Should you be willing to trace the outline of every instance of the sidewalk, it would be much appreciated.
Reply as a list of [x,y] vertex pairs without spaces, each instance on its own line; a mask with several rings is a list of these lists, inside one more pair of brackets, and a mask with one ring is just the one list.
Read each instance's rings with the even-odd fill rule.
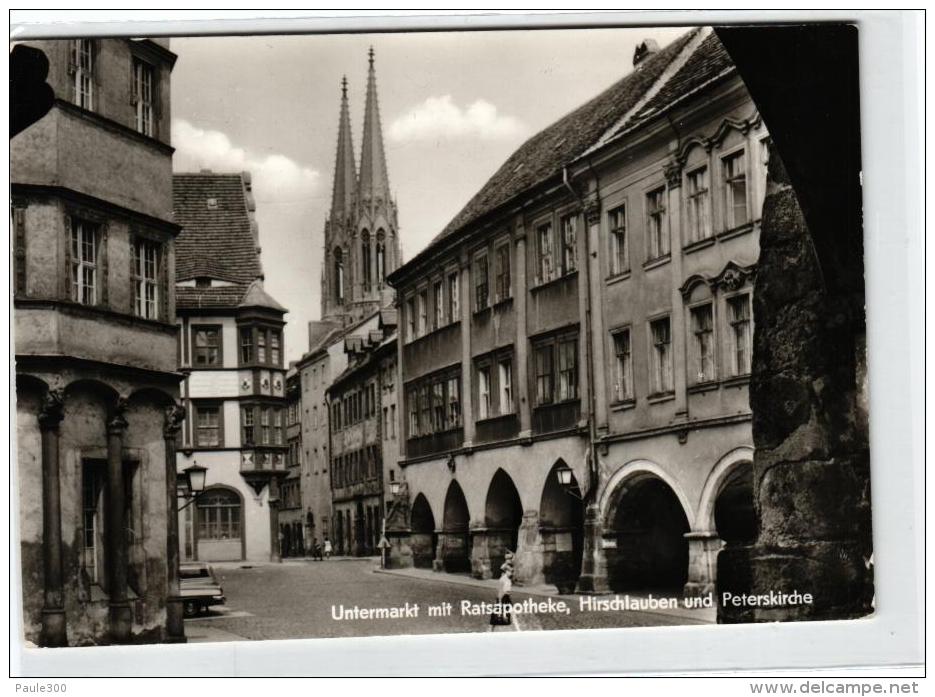
[[330,559],[325,559],[321,562],[311,557],[287,557],[278,562],[265,560],[259,561],[240,561],[218,562],[206,562],[212,567],[217,570],[236,569],[246,569],[264,567],[287,565],[351,561],[362,562],[379,563],[379,557],[332,556]]
[[[383,569],[378,567],[373,569],[374,573],[391,575],[414,579],[487,589],[496,594],[498,583],[496,579],[477,579],[466,575],[437,572],[427,569],[410,568],[402,569]],[[655,614],[684,619],[693,624],[716,624],[716,608],[685,608],[680,606],[672,609],[633,610],[645,614]],[[513,582],[513,592],[517,594],[526,594],[538,597],[552,597],[574,602],[583,597],[595,597],[578,594],[559,595],[556,586],[549,584],[523,585]],[[626,593],[632,598],[646,598],[648,593],[636,592],[638,593]],[[612,598],[613,594],[596,597],[601,598]]]

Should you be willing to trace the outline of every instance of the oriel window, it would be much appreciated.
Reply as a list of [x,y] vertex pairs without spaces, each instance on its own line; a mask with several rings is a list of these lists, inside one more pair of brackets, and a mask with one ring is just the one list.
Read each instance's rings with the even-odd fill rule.
[[256,442],[254,408],[251,406],[241,408],[242,430],[243,445],[254,445]]

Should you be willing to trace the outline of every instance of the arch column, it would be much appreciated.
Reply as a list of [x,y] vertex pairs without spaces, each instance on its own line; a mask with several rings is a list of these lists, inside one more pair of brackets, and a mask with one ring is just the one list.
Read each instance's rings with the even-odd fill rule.
[[120,398],[107,424],[107,487],[106,506],[107,514],[106,525],[107,535],[106,539],[110,629],[113,643],[124,643],[129,640],[132,628],[133,614],[128,598],[128,553],[126,541],[126,525],[125,486],[123,459],[123,439],[128,424],[124,416],[125,400]]
[[469,533],[471,537],[471,573],[474,578],[483,579],[490,579],[494,577],[492,566],[490,551],[492,541],[487,527],[478,524],[471,526]]
[[66,617],[64,608],[62,550],[59,447],[60,425],[64,417],[64,393],[59,389],[47,391],[38,415],[41,438],[43,551],[44,585],[44,601],[41,613],[41,645],[45,647],[59,647],[67,645]]
[[716,531],[692,531],[683,535],[688,541],[688,578],[684,588],[685,596],[695,597],[704,596],[714,592],[715,586],[717,563],[717,556],[724,544]]
[[166,602],[167,624],[167,642],[172,643],[183,643],[187,641],[184,630],[183,607],[180,591],[179,572],[180,555],[179,550],[178,507],[176,452],[176,439],[185,417],[185,411],[183,407],[174,404],[166,408],[163,432],[164,436],[167,516],[167,552],[166,556],[167,574],[167,597]]
[[544,546],[539,527],[539,512],[535,510],[525,510],[519,530],[515,564],[517,581],[530,585],[544,583]]

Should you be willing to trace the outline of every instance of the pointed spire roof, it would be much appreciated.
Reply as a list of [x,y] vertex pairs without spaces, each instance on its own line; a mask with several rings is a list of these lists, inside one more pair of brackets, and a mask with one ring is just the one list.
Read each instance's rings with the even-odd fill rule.
[[342,219],[347,212],[351,210],[356,182],[357,175],[352,140],[347,93],[347,78],[342,77],[342,95],[339,122],[338,141],[336,155],[331,212],[331,219]]
[[368,51],[369,67],[362,144],[359,187],[361,198],[373,198],[381,195],[386,201],[391,200],[382,134],[382,129],[379,110],[374,62],[374,52],[372,47]]
[[266,292],[263,283],[260,279],[255,279],[248,287],[238,307],[242,308],[251,307],[265,308],[283,312],[287,312],[287,309],[282,306]]

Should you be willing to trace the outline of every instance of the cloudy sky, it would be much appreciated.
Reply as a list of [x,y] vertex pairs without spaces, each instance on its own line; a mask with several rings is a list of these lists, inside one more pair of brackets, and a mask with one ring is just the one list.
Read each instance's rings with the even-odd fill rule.
[[373,45],[390,183],[398,202],[401,240],[405,260],[420,251],[524,140],[592,97],[631,70],[634,46],[644,38],[655,38],[662,47],[685,31],[678,28],[613,29],[309,36],[209,37],[172,39],[172,48],[179,56],[172,77],[172,115],[175,171],[252,171],[267,290],[287,308],[286,355],[292,361],[307,351],[307,321],[319,318],[322,233],[330,202],[342,75],[347,75],[354,146],[359,160],[367,70],[367,49]]

